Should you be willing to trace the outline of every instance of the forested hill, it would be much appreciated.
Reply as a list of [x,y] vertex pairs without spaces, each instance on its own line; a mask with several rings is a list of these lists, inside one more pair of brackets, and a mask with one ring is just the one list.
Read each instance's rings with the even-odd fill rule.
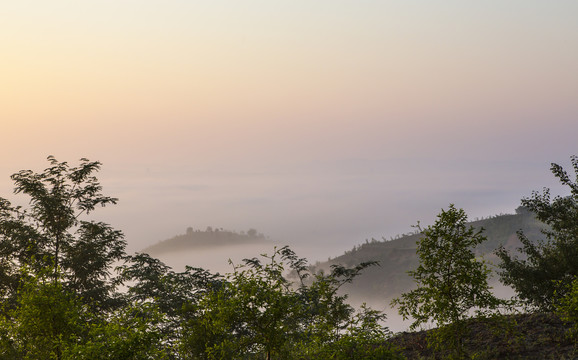
[[185,234],[175,236],[143,249],[143,252],[153,255],[157,255],[166,253],[177,252],[192,250],[203,248],[210,248],[236,245],[257,244],[271,242],[265,236],[254,229],[239,233],[227,230],[209,227],[205,230],[195,230],[189,226]]
[[[347,286],[346,290],[352,298],[367,299],[388,299],[411,289],[414,285],[413,280],[407,275],[407,271],[415,269],[419,264],[416,252],[416,243],[420,235],[417,233],[404,235],[390,240],[368,240],[363,244],[356,246],[345,254],[316,265],[317,269],[328,269],[330,265],[337,264],[352,266],[367,261],[378,261],[379,265],[368,269],[351,284]],[[488,262],[498,263],[497,257],[492,252],[502,244],[509,250],[514,250],[521,245],[515,232],[522,230],[532,240],[544,238],[540,231],[542,225],[532,214],[519,207],[515,214],[499,215],[469,223],[476,228],[483,227],[485,236],[489,239],[477,248],[476,252],[483,256]]]

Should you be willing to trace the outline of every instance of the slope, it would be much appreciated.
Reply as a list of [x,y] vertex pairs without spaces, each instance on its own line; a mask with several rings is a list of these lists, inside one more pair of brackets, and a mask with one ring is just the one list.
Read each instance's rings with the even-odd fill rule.
[[[365,261],[378,261],[380,265],[368,269],[351,284],[344,289],[354,299],[378,300],[389,299],[413,288],[413,280],[407,275],[407,271],[415,269],[418,265],[418,259],[416,255],[416,243],[420,236],[419,232],[400,236],[395,239],[378,241],[373,239],[355,247],[342,255],[322,263],[318,263],[315,267],[319,270],[326,270],[333,264],[352,266]],[[477,248],[476,252],[491,264],[496,264],[498,259],[492,252],[502,244],[509,250],[514,250],[521,245],[515,232],[522,230],[532,239],[541,238],[540,230],[543,225],[535,219],[533,215],[522,208],[518,208],[515,214],[499,215],[469,223],[475,227],[484,229],[484,234],[489,239]]]

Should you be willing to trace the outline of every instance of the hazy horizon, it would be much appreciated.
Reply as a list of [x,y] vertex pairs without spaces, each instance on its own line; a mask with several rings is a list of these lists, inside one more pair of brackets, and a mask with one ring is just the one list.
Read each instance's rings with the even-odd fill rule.
[[1,56],[0,121],[3,137],[0,146],[0,196],[13,200],[11,175],[21,169],[44,170],[48,154],[74,165],[81,156],[104,163],[98,176],[107,195],[120,198],[118,205],[95,211],[93,215],[125,233],[131,252],[182,233],[190,226],[203,229],[209,226],[239,231],[255,228],[279,243],[291,245],[313,262],[333,257],[372,237],[380,239],[411,231],[418,220],[427,225],[450,203],[465,209],[471,219],[512,211],[534,190],[558,187],[549,170],[551,161],[569,167],[569,156],[577,154],[578,114],[578,2],[530,0],[470,2],[444,1],[277,1],[104,1],[97,3],[63,1],[12,1],[0,5]]

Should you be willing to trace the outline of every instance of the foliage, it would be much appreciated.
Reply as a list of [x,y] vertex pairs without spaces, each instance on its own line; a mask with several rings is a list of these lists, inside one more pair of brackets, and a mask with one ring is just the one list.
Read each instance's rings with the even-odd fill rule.
[[321,344],[311,341],[305,346],[306,350],[301,350],[301,358],[314,359],[337,359],[341,360],[352,359],[368,360],[379,359],[402,359],[403,357],[394,349],[383,341],[391,336],[387,328],[383,327],[382,323],[385,319],[385,314],[369,308],[364,303],[358,312],[352,317],[348,319],[347,326],[344,332],[333,337],[332,341],[327,341]]
[[111,281],[110,266],[124,255],[125,243],[122,233],[101,222],[81,220],[81,216],[90,213],[98,207],[116,203],[117,199],[101,195],[102,188],[93,173],[100,169],[100,163],[82,159],[78,167],[71,167],[65,162],[58,162],[53,156],[48,157],[50,166],[39,174],[29,170],[23,170],[11,176],[15,184],[15,193],[28,195],[30,207],[26,209],[20,206],[13,206],[8,200],[0,198],[0,285],[1,296],[13,302],[21,280],[19,268],[25,265],[34,275],[49,269],[53,278],[61,282],[63,287],[75,292],[85,302],[99,308],[110,308],[116,303],[113,293],[115,289]]
[[560,315],[561,319],[573,325],[570,331],[570,336],[574,341],[578,340],[578,276],[572,282],[569,289],[566,291],[564,296],[560,297],[556,305],[556,312]]
[[173,348],[181,337],[183,317],[187,315],[182,310],[186,304],[196,304],[209,288],[218,287],[220,283],[220,275],[210,273],[203,269],[186,266],[185,271],[177,273],[161,261],[151,257],[147,254],[142,253],[126,257],[124,264],[118,267],[119,275],[118,279],[119,283],[131,284],[124,295],[125,302],[139,307],[153,305],[162,316],[156,325],[162,333],[164,338],[163,348]]
[[167,359],[168,349],[162,344],[163,336],[158,325],[162,320],[162,316],[153,305],[126,306],[104,317],[99,313],[92,312],[76,295],[63,287],[61,283],[45,276],[36,277],[25,273],[25,281],[18,294],[17,306],[8,310],[0,319],[0,357],[14,359]]
[[192,309],[197,315],[187,326],[187,337],[185,348],[192,353],[212,358],[230,358],[237,356],[264,352],[268,356],[285,354],[281,351],[292,342],[299,333],[301,305],[296,293],[291,289],[289,281],[283,276],[284,263],[277,261],[277,257],[287,260],[281,251],[277,251],[269,258],[269,262],[264,264],[258,258],[246,259],[242,265],[234,266],[234,272],[229,274],[223,286],[210,292]]
[[100,163],[83,159],[77,168],[49,157],[50,167],[39,173],[24,169],[11,177],[16,184],[15,191],[29,196],[29,208],[14,206],[7,200],[0,197],[0,288],[4,301],[0,318],[0,349],[3,358],[28,359],[124,358],[129,359],[158,358],[162,335],[160,325],[163,318],[153,305],[135,303],[132,298],[122,298],[115,290],[123,281],[112,277],[112,264],[123,259],[133,260],[124,253],[125,244],[122,233],[101,222],[83,220],[81,216],[90,213],[98,207],[116,203],[118,199],[102,196],[100,183],[92,174],[100,169]]
[[85,335],[84,323],[87,321],[85,309],[77,297],[63,288],[61,284],[45,277],[37,278],[24,273],[25,280],[18,293],[17,306],[8,310],[0,320],[1,341],[0,352],[3,358],[24,359],[62,359],[64,351]]
[[173,350],[164,343],[164,335],[158,326],[163,320],[163,316],[151,303],[137,306],[126,306],[114,313],[109,320],[91,323],[87,331],[87,341],[77,342],[65,349],[63,359],[77,360],[124,359],[129,360],[152,359],[170,359]]
[[452,203],[448,210],[442,210],[433,226],[422,229],[417,225],[423,236],[419,239],[417,251],[420,263],[417,269],[408,273],[416,280],[417,289],[401,295],[401,297],[393,300],[392,305],[399,307],[399,312],[404,319],[413,318],[412,330],[420,325],[432,321],[439,327],[431,344],[443,342],[459,356],[463,356],[462,338],[466,329],[462,322],[469,317],[472,310],[479,316],[497,307],[503,303],[494,297],[487,282],[489,271],[483,262],[477,260],[473,248],[486,240],[481,231],[466,226],[467,216],[462,209],[456,209]]
[[[299,290],[301,302],[307,306],[304,309],[304,323],[306,336],[313,339],[322,346],[333,341],[340,336],[342,332],[346,329],[355,310],[347,303],[348,295],[339,293],[341,286],[351,283],[365,268],[378,264],[374,262],[366,262],[350,268],[335,264],[331,266],[331,270],[328,274],[321,272],[315,274],[307,273],[299,273],[299,277],[301,284]],[[302,281],[308,277],[314,278],[309,285]]]
[[[185,334],[180,353],[186,358],[214,359],[249,358],[259,358],[263,356],[268,359],[319,358],[314,356],[326,351],[336,354],[355,341],[366,339],[365,343],[383,341],[388,332],[376,321],[382,319],[380,313],[366,308],[362,314],[352,320],[353,308],[345,302],[347,296],[336,293],[340,286],[351,281],[372,263],[361,264],[353,268],[334,266],[330,274],[317,274],[308,282],[311,275],[304,259],[298,257],[287,247],[283,247],[270,256],[263,255],[265,262],[257,258],[247,259],[240,265],[233,265],[233,272],[227,275],[225,281],[221,286],[206,293],[199,302],[188,307],[189,319],[185,326]],[[297,284],[290,281],[284,273],[292,270],[297,280]],[[358,350],[351,348],[352,360]]]
[[139,253],[125,258],[125,264],[116,268],[120,275],[118,279],[119,283],[130,283],[131,285],[125,294],[129,301],[140,303],[155,302],[158,306],[160,311],[171,317],[177,316],[186,303],[195,303],[204,293],[208,287],[213,285],[219,286],[221,275],[213,274],[204,269],[186,266],[184,272],[175,272],[161,261],[143,253]]
[[[523,246],[520,251],[525,258],[519,258],[511,254],[503,248],[498,249],[497,254],[502,261],[500,265],[502,271],[500,275],[502,282],[513,287],[522,301],[543,311],[552,311],[557,301],[569,291],[571,282],[578,274],[578,218],[578,178],[572,181],[567,173],[560,165],[552,164],[551,171],[559,181],[570,189],[570,196],[557,196],[552,199],[548,187],[541,192],[533,192],[531,197],[522,199],[522,205],[534,213],[539,220],[548,226],[542,232],[546,237],[546,241],[532,242],[521,230],[518,234]],[[578,177],[578,157],[572,156],[571,161],[575,172]]]

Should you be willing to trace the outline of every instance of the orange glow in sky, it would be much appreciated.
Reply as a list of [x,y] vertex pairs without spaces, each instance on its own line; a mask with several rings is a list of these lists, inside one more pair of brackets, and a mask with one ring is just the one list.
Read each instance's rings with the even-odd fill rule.
[[[411,218],[386,222],[392,208],[403,202],[430,211],[460,199],[453,189],[494,191],[496,205],[480,199],[466,203],[478,214],[517,207],[518,192],[499,203],[500,194],[523,187],[522,196],[541,184],[519,182],[502,173],[513,167],[523,179],[538,168],[546,175],[549,161],[563,161],[576,152],[575,135],[578,131],[578,2],[533,0],[468,2],[428,1],[179,1],[163,2],[155,0],[82,2],[61,0],[8,2],[0,6],[0,123],[3,137],[0,147],[0,190],[10,191],[9,175],[22,168],[42,167],[47,154],[71,162],[83,156],[102,161],[120,198],[127,197],[127,206],[115,216],[136,248],[172,235],[170,228],[192,226],[256,227],[273,235],[303,226],[303,231],[282,236],[301,237],[317,223],[319,238],[330,239],[332,221],[323,215],[330,212],[339,223],[350,217],[354,227],[340,230],[351,240],[337,240],[346,247],[370,235],[403,232],[421,216],[415,208],[406,210]],[[178,203],[166,203],[182,184],[210,182],[206,191],[174,196]],[[167,219],[160,220],[157,232],[136,229],[143,218],[159,218],[163,204]],[[288,206],[275,219],[270,211],[277,198]],[[151,196],[150,203],[139,203],[139,197]],[[235,204],[246,204],[242,217]],[[422,189],[412,196],[406,186]],[[369,212],[358,220],[359,209]],[[419,207],[418,196],[427,204]]]

